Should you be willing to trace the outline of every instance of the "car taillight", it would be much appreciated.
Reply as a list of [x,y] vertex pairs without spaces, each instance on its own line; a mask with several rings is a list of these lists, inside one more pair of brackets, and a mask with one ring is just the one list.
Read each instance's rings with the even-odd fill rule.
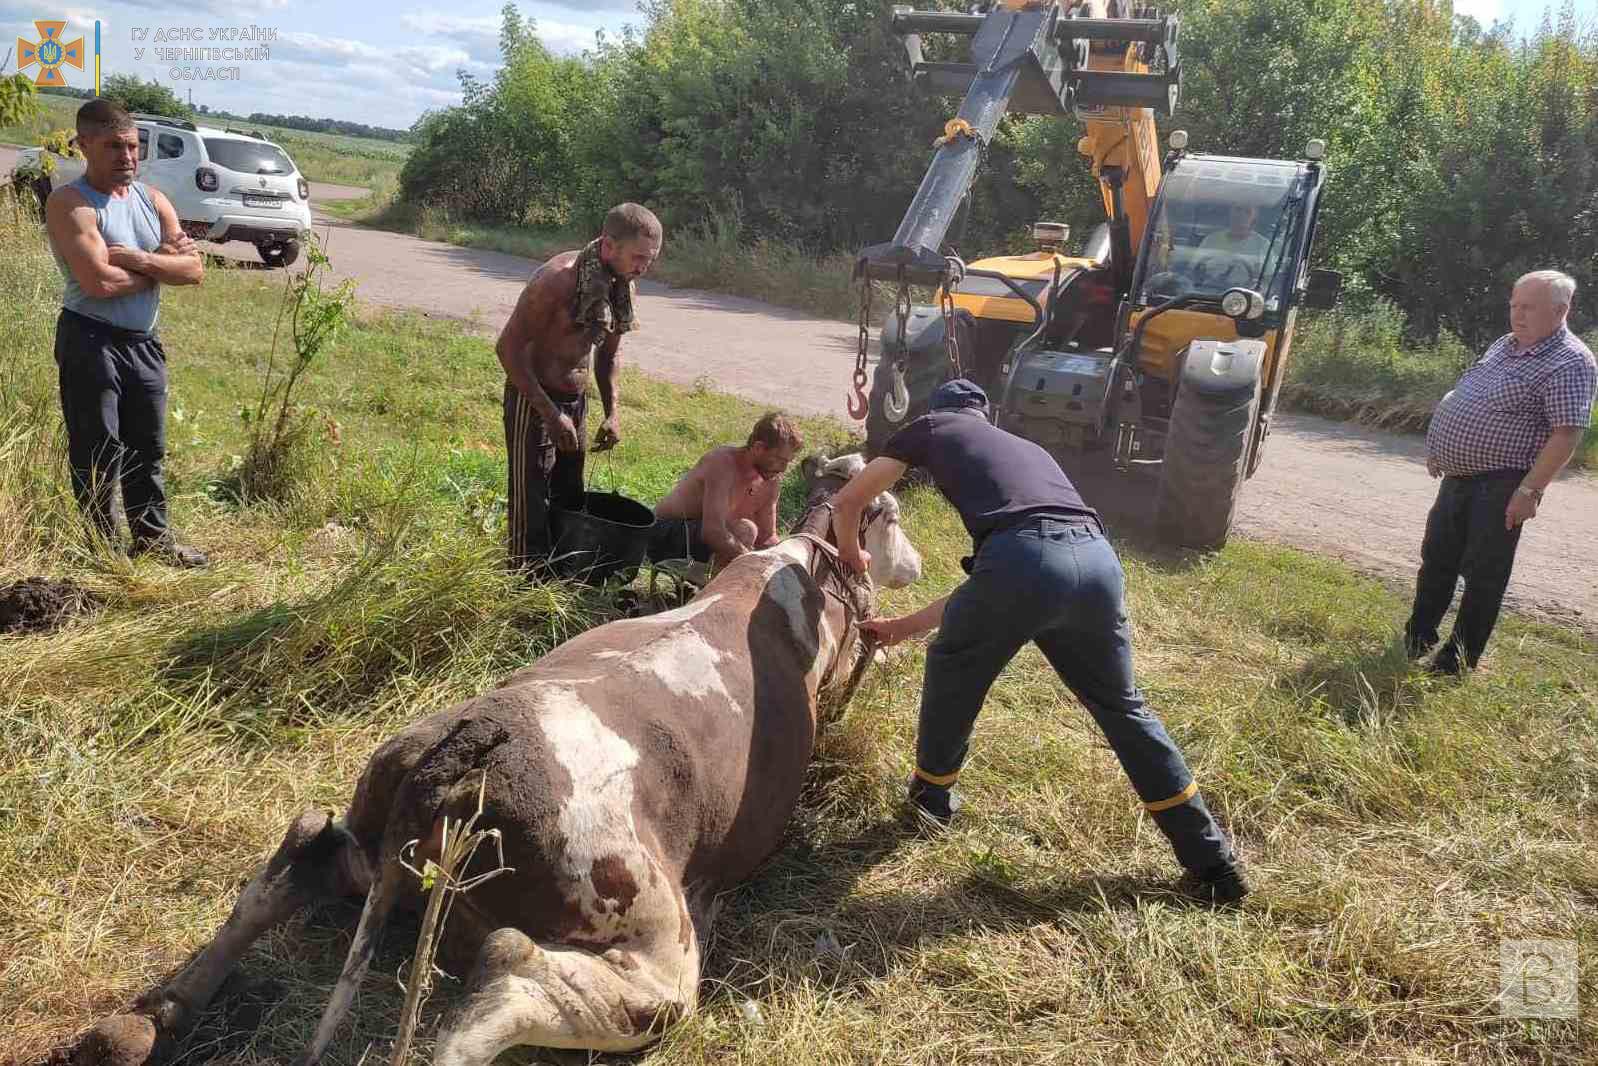
[[215,171],[206,167],[196,168],[195,179],[198,189],[202,191],[216,191],[219,187],[219,178]]
[[305,201],[309,201],[309,186],[307,181],[302,177],[297,180],[297,187],[300,198]]

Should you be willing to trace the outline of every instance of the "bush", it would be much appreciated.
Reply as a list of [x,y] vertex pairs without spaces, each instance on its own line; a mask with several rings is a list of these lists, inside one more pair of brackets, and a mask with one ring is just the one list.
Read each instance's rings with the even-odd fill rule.
[[37,98],[37,91],[33,83],[26,75],[16,73],[8,77],[0,77],[0,126],[21,126],[32,122],[40,113],[40,105]]
[[412,129],[417,146],[406,161],[399,178],[402,196],[416,204],[435,206],[461,218],[512,224],[561,221],[569,205],[573,172],[567,116],[573,97],[581,97],[584,70],[578,62],[553,57],[511,6],[506,8],[501,44],[505,64],[489,84],[462,72],[463,105],[422,115]]
[[102,97],[119,101],[128,111],[180,118],[192,118],[193,110],[175,94],[172,89],[153,80],[146,82],[134,75],[115,74],[105,78],[102,84]]

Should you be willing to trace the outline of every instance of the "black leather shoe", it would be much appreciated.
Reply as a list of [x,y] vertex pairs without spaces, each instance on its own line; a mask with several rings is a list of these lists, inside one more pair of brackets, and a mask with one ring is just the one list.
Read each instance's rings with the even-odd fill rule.
[[206,567],[209,562],[208,557],[198,549],[171,541],[158,541],[135,544],[130,555],[135,557],[148,556],[169,566],[186,569],[194,569]]
[[1465,673],[1465,668],[1458,655],[1453,649],[1453,645],[1450,645],[1440,652],[1426,668],[1429,674],[1443,678],[1459,678]]

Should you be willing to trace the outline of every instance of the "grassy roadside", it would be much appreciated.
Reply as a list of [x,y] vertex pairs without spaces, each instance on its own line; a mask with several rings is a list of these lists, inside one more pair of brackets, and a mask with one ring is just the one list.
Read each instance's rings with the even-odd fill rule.
[[[849,714],[826,738],[784,850],[724,908],[698,1014],[638,1061],[653,1064],[764,1063],[802,1046],[814,1062],[975,1063],[1581,1063],[1598,1039],[1598,719],[1598,660],[1576,634],[1506,618],[1483,672],[1465,686],[1438,685],[1408,670],[1393,641],[1403,602],[1340,564],[1239,541],[1214,556],[1172,558],[1123,544],[1142,681],[1250,862],[1261,892],[1238,914],[1188,909],[1169,890],[1173,864],[1089,720],[1031,650],[996,685],[977,729],[964,826],[933,842],[898,833],[894,805],[909,767],[923,650],[912,646],[870,677]],[[9,1033],[0,1062],[27,1062],[178,965],[224,918],[241,884],[304,806],[342,806],[369,751],[401,725],[482,689],[613,608],[568,588],[515,586],[498,569],[503,480],[499,377],[489,345],[451,325],[408,316],[364,316],[313,372],[306,398],[329,422],[313,471],[286,504],[239,506],[226,489],[245,436],[237,411],[257,386],[282,282],[253,272],[213,272],[201,289],[171,291],[162,314],[172,369],[170,489],[179,526],[218,559],[206,573],[95,561],[74,552],[48,346],[58,281],[35,232],[0,225],[0,584],[32,573],[74,578],[103,596],[105,608],[53,635],[0,638],[0,1031]],[[330,905],[264,939],[180,1057],[189,1064],[285,1061],[303,1048],[337,973],[356,914]],[[652,501],[707,444],[740,437],[757,410],[742,401],[628,375],[623,382],[625,444],[613,472],[622,491]],[[1584,961],[1578,1022],[1501,1019],[1495,1006],[1501,938],[1576,939]],[[953,514],[927,491],[908,493],[905,522],[930,564],[921,585],[884,596],[884,611],[908,610],[952,586],[964,542]],[[330,1061],[350,1064],[392,1032],[402,994],[375,973]],[[402,967],[415,934],[401,925],[377,962],[382,975]],[[842,427],[809,421],[812,442],[836,448]],[[449,984],[423,1016],[430,1027],[449,998]]]
[[[700,230],[669,233],[662,255],[650,277],[676,287],[701,289],[755,299],[825,317],[853,321],[858,314],[859,291],[851,284],[854,256],[842,252],[819,258],[770,240],[749,242],[740,238],[735,224],[725,220]],[[576,231],[519,227],[496,227],[454,222],[440,212],[397,202],[392,186],[379,188],[371,198],[320,205],[320,209],[370,226],[467,247],[481,248],[537,259],[583,245],[592,235]]]
[[[1286,408],[1408,433],[1423,432],[1432,410],[1475,354],[1452,342],[1419,351],[1401,343],[1401,323],[1381,309],[1362,315],[1301,317],[1280,402]],[[817,258],[770,241],[741,241],[734,224],[724,223],[684,234],[673,233],[652,276],[669,284],[743,296],[829,318],[853,322],[858,312],[858,291],[852,283],[853,257],[845,252]],[[320,205],[321,210],[374,227],[467,247],[483,248],[538,260],[587,241],[584,233],[522,227],[496,227],[454,222],[439,212],[397,202],[392,181],[375,187],[372,197]],[[1598,470],[1598,429],[1590,428],[1571,466]],[[1588,343],[1598,348],[1598,333]]]
[[[1423,433],[1438,401],[1456,384],[1459,376],[1480,354],[1449,338],[1433,348],[1418,350],[1402,344],[1402,322],[1390,311],[1380,308],[1362,315],[1334,314],[1301,319],[1293,345],[1288,381],[1283,386],[1280,402],[1288,408],[1410,433]],[[1574,468],[1598,469],[1598,425],[1590,426],[1571,464]],[[1584,337],[1590,348],[1598,349],[1598,331]]]

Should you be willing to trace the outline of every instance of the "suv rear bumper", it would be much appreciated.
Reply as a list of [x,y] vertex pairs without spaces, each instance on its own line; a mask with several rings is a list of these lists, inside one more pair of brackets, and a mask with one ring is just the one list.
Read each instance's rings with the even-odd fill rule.
[[256,244],[266,241],[304,240],[309,237],[310,228],[294,218],[270,219],[257,216],[235,216],[223,215],[210,224],[185,222],[184,227],[193,237],[216,243],[235,241],[245,241]]

